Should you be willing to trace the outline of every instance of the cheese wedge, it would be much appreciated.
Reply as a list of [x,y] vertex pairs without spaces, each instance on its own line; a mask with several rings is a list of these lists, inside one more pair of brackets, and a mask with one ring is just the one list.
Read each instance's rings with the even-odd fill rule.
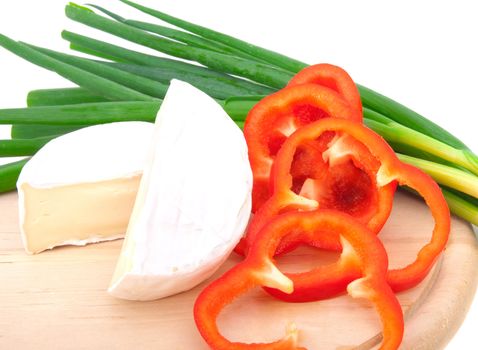
[[19,212],[20,228],[25,249],[29,253],[36,253],[62,245],[81,245],[120,238],[124,236],[133,207],[152,137],[154,127],[152,123],[140,122],[121,122],[87,127],[54,139],[43,147],[24,167],[17,182],[19,198]]
[[151,152],[144,173],[123,246],[109,290],[110,294],[116,297],[133,300],[152,300],[175,294],[192,288],[212,275],[228,256],[243,234],[249,219],[251,207],[252,174],[248,159],[246,142],[241,131],[218,104],[213,99],[187,83],[173,80],[157,116]]

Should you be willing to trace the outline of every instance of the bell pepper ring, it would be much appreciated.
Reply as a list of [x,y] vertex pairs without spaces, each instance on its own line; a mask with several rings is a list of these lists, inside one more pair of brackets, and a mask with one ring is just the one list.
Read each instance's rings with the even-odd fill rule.
[[[279,213],[290,210],[314,210],[318,208],[341,210],[353,216],[377,234],[381,229],[391,213],[397,182],[393,181],[383,184],[377,182],[377,175],[381,167],[381,163],[365,145],[349,136],[346,132],[335,132],[336,136],[331,140],[326,151],[321,154],[321,158],[309,163],[310,168],[319,167],[321,171],[315,175],[309,172],[314,178],[308,178],[297,186],[295,174],[291,174],[293,167],[297,160],[297,152],[304,143],[309,144],[315,140],[307,137],[300,129],[293,134],[294,140],[292,144],[287,140],[284,144],[290,144],[286,151],[280,150],[275,159],[271,174],[272,197],[256,212],[249,226],[245,236],[235,250],[239,254],[245,254],[258,232],[266,222]],[[340,250],[341,246],[338,236],[334,237],[330,235],[320,241],[314,242],[315,247],[332,250]],[[276,253],[281,254],[296,248],[297,243],[285,238]],[[386,146],[386,151],[394,156],[393,150],[381,139]],[[359,123],[351,122],[347,125],[354,125]]]
[[269,177],[275,155],[287,137],[302,126],[323,118],[329,117],[349,119],[362,122],[362,113],[354,109],[336,92],[329,88],[311,83],[288,87],[266,97],[253,107],[247,116],[244,127],[244,133],[249,149],[249,158],[254,178],[252,211],[256,212],[259,208],[270,196]]
[[[414,262],[402,268],[390,270],[387,275],[387,282],[396,293],[415,286],[424,279],[445,247],[448,239],[450,228],[450,211],[439,187],[431,177],[417,168],[401,162],[385,141],[377,134],[371,130],[359,124],[345,120],[324,119],[304,127],[292,135],[283,146],[277,156],[273,167],[274,194],[270,201],[264,205],[264,210],[269,210],[263,218],[259,213],[255,215],[251,226],[256,232],[261,229],[257,226],[263,225],[277,213],[277,203],[281,203],[283,208],[285,206],[298,205],[300,196],[291,191],[292,181],[289,172],[293,152],[301,142],[319,137],[323,132],[332,131],[340,131],[362,143],[381,164],[376,176],[377,185],[384,186],[390,183],[397,182],[401,185],[410,187],[423,197],[430,210],[435,223],[430,241],[420,249]],[[313,270],[305,273],[287,275],[294,283],[294,293],[284,293],[280,291],[268,289],[267,291],[274,296],[289,302],[300,302],[316,300],[324,298],[324,289],[322,285],[326,284],[331,292],[325,295],[326,298],[358,276],[358,271],[351,268],[347,273],[343,273],[339,266],[331,265],[326,277],[320,275],[320,271]],[[319,236],[314,240],[306,243],[317,246],[321,246],[321,240],[330,240],[332,235]],[[332,161],[335,156],[332,152],[328,156],[328,161]],[[255,241],[255,237],[250,237],[250,245]],[[255,220],[263,220],[257,224],[253,224]],[[302,197],[302,203],[306,203],[307,199]]]
[[[357,87],[352,79],[346,71],[337,66],[329,64],[317,64],[305,68],[295,75],[289,82],[287,86],[292,86],[311,83],[327,87],[335,91],[349,103],[350,107],[357,110],[362,114],[362,105],[360,95]],[[302,152],[297,154],[295,162],[291,170],[291,174],[298,179],[296,186],[302,186],[304,179],[308,177],[318,177],[311,174],[317,175],[323,172],[323,167],[319,166],[320,162],[320,158],[324,150],[315,141],[313,146],[311,141],[305,148],[302,144]],[[349,177],[355,176],[360,177],[361,173],[352,174],[353,166],[349,171]],[[342,142],[346,144],[353,141],[342,137]],[[349,147],[355,147],[352,143]],[[314,167],[309,166],[314,163]],[[316,170],[311,172],[311,168]]]
[[[301,144],[294,156],[294,161],[290,171],[293,177],[295,189],[301,189],[300,194],[310,198],[321,197],[321,207],[340,209],[345,211],[358,218],[361,222],[370,223],[370,227],[374,232],[378,233],[385,223],[391,210],[393,195],[396,187],[392,184],[381,189],[379,194],[373,191],[373,176],[351,162],[339,165],[332,168],[327,167],[322,158],[323,153],[332,139],[334,133],[324,133],[320,139]],[[282,117],[281,113],[276,113],[276,106],[284,101],[272,97],[266,101],[264,108],[260,109],[264,101],[260,102],[251,112],[246,120],[245,135],[250,150],[249,155],[255,179],[253,190],[253,212],[256,212],[271,195],[270,176],[270,162],[273,162],[273,156],[280,148],[285,139],[287,134],[281,131],[280,142],[273,142],[267,141],[267,137],[256,137],[265,129],[266,134],[274,133],[275,127],[266,128],[266,124],[272,124]],[[349,107],[353,104],[358,111],[358,118],[348,118],[362,122],[360,97],[356,87],[349,75],[339,67],[325,64],[320,64],[301,71],[291,82],[287,88],[283,90],[284,94],[291,92],[294,86],[307,85],[309,81],[314,84],[324,83],[348,99]],[[352,138],[341,137],[340,142],[343,149],[354,149],[356,155],[360,153],[360,147]],[[244,254],[247,249],[248,242],[243,239],[237,246],[235,251],[240,254]],[[340,250],[340,243],[336,240],[327,245],[324,241],[322,248]],[[254,141],[262,142],[269,148],[269,155],[266,150],[255,147]],[[365,151],[359,162],[363,163],[367,152],[366,148],[362,147]],[[313,118],[301,118],[307,123],[313,122]],[[289,121],[288,132],[295,130],[296,124],[292,128]],[[269,115],[262,109],[270,107]],[[323,103],[330,103],[334,98],[330,98]],[[262,153],[262,161],[268,158],[269,162],[260,161]],[[370,169],[372,165],[368,164],[365,168]],[[300,117],[301,113],[296,113],[295,117]],[[259,123],[262,117],[265,123]],[[256,127],[247,128],[248,124]],[[262,162],[262,173],[259,167]]]
[[312,65],[303,69],[294,76],[289,82],[287,86],[292,86],[310,83],[316,84],[327,87],[337,92],[349,103],[351,107],[361,112],[362,114],[362,105],[360,95],[357,87],[352,79],[346,71],[339,67],[334,65],[321,63],[321,64]]
[[[344,247],[340,260],[346,265],[350,264],[359,267],[361,275],[346,287],[348,292],[353,298],[365,298],[373,303],[380,317],[383,330],[383,338],[380,350],[394,350],[398,348],[403,337],[404,326],[403,313],[399,303],[386,280],[388,261],[384,247],[376,235],[349,215],[335,210],[320,210],[311,212],[290,212],[277,216],[263,227],[245,259],[205,288],[197,298],[194,308],[194,316],[199,332],[210,347],[215,350],[278,349],[305,349],[298,346],[298,332],[295,325],[288,325],[286,337],[273,343],[257,343],[249,344],[230,341],[221,335],[216,322],[221,310],[235,299],[255,287],[264,286],[278,289],[285,293],[292,293],[295,287],[293,281],[284,275],[274,264],[273,257],[282,239],[289,234],[305,240],[314,240],[329,233],[340,234]],[[328,266],[319,266],[318,270],[327,271]]]

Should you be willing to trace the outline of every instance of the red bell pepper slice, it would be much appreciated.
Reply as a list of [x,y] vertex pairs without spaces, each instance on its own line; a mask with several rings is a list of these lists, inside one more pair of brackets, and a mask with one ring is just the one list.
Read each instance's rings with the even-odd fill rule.
[[[297,236],[293,239],[315,240],[324,235],[333,234],[340,234],[345,248],[340,258],[341,264],[357,266],[361,273],[360,277],[348,285],[347,290],[352,297],[366,298],[374,304],[382,322],[383,330],[383,340],[380,349],[397,349],[401,343],[404,328],[403,315],[400,305],[386,280],[388,261],[384,247],[374,233],[348,215],[334,210],[321,210],[310,212],[290,212],[277,216],[262,229],[250,250],[247,258],[204,289],[198,297],[194,307],[194,318],[200,333],[210,347],[215,350],[242,349],[305,349],[298,346],[298,333],[295,325],[289,326],[286,337],[273,343],[258,343],[250,344],[231,342],[220,334],[216,322],[221,310],[239,296],[255,287],[264,286],[278,289],[286,293],[291,293],[295,287],[294,283],[275,266],[273,257],[282,239],[289,235]],[[330,267],[321,265],[318,269],[326,273]]]
[[[269,105],[274,109],[273,115],[265,113],[263,108],[252,112],[247,119],[259,120],[259,123],[250,122],[251,127],[245,126],[244,131],[249,146],[252,150],[250,157],[256,160],[256,155],[259,160],[253,162],[253,172],[258,167],[257,171],[264,171],[268,174],[270,169],[267,165],[267,158],[273,158],[287,136],[293,132],[296,128],[327,116],[336,116],[328,115],[327,111],[321,106],[305,103],[292,99],[288,101],[291,105],[292,112],[286,112],[284,117],[283,113],[276,113],[277,101],[285,98],[281,95],[279,98],[272,98],[260,104]],[[362,122],[362,107],[359,92],[355,84],[347,72],[340,67],[328,64],[317,64],[304,69],[294,76],[289,83],[287,87],[308,84],[312,84],[328,88],[336,92],[348,103],[350,108],[354,109],[355,113],[350,117],[345,115],[341,117]],[[253,191],[253,213],[268,199],[268,180],[257,173],[255,187]],[[300,171],[300,164],[305,161],[313,162],[315,157],[320,156],[323,150],[316,151],[316,147],[312,146],[299,162],[298,170]],[[255,149],[256,144],[262,142],[267,145],[268,150],[260,149]]]
[[[362,222],[367,223],[370,229],[378,233],[390,214],[395,185],[391,184],[378,189],[374,184],[375,171],[380,165],[369,154],[368,150],[351,138],[344,137],[340,138],[341,148],[354,150],[349,162],[330,167],[324,161],[322,155],[334,137],[334,133],[325,133],[317,140],[311,140],[300,145],[295,155],[291,171],[296,192],[311,199],[320,199],[322,208],[340,209],[354,216]],[[264,99],[253,108],[247,117],[244,131],[249,150],[249,157],[254,176],[253,199],[253,213],[257,211],[272,194],[270,176],[274,158],[287,136],[297,128],[315,121],[312,117],[303,118],[296,112],[305,106],[318,108],[322,111],[327,111],[327,116],[362,121],[361,113],[353,108],[338,95],[327,88],[312,84],[305,84],[288,87]],[[316,71],[330,78],[334,76],[342,84],[336,83],[336,87],[349,84],[358,95],[355,86],[348,75],[337,67],[333,69],[329,67],[329,73],[319,65]],[[340,250],[340,243],[337,239],[330,242],[322,242],[322,248]],[[248,241],[243,239],[234,250],[240,254],[247,252]],[[280,129],[280,140],[275,138]],[[341,92],[346,91],[346,87],[342,87]],[[319,113],[316,119],[323,116]],[[274,216],[276,211],[272,210]]]
[[[342,210],[352,215],[362,222],[367,223],[370,229],[378,233],[390,214],[393,196],[396,186],[392,184],[379,189],[374,185],[375,171],[379,166],[374,158],[369,156],[367,149],[350,138],[340,137],[341,148],[354,150],[354,156],[347,162],[330,167],[324,161],[322,156],[328,145],[332,140],[334,133],[324,133],[320,138],[301,144],[294,156],[294,160],[290,172],[293,179],[293,188],[295,192],[311,199],[320,200],[321,208],[330,208]],[[321,83],[338,92],[355,112],[346,119],[362,121],[360,96],[354,83],[348,74],[339,67],[326,64],[320,64],[305,69],[297,74],[291,81],[288,87],[262,101],[249,113],[244,130],[249,149],[249,156],[254,176],[253,199],[253,212],[256,212],[271,195],[271,164],[287,135],[298,127],[305,125],[314,121],[309,112],[304,115],[303,111],[309,111],[311,105],[304,109],[301,98],[310,98],[309,94],[314,91],[310,84],[315,84],[318,89]],[[321,104],[342,104],[338,96],[333,94],[327,98],[321,97]],[[328,242],[321,242],[322,248],[340,250],[339,239]],[[243,255],[247,249],[248,242],[242,239],[234,251]],[[328,117],[340,117],[345,115],[336,115],[329,113]],[[317,115],[316,120],[326,116]],[[295,96],[299,92],[305,96]],[[300,85],[303,90],[297,90]],[[289,244],[289,250],[294,247]]]
[[[321,156],[324,151],[324,142],[313,141],[301,146],[301,151],[296,153],[296,159],[291,169],[291,173],[294,178],[296,188],[301,188],[309,192],[309,196],[322,192],[331,190],[330,186],[333,186],[341,183],[342,188],[348,186],[344,181],[349,182],[353,178],[356,185],[358,181],[367,181],[366,175],[353,166],[345,166],[332,172],[327,173],[328,176],[324,176],[325,167],[320,165],[322,162]],[[362,114],[362,106],[359,92],[357,87],[352,79],[345,70],[337,66],[329,64],[317,64],[305,68],[295,75],[290,81],[287,86],[292,86],[311,83],[327,87],[335,91],[348,102],[350,107],[358,111]],[[348,198],[355,198],[355,202],[368,199],[359,197],[365,193],[354,191],[354,187],[352,187],[352,194]],[[342,138],[342,142],[345,147],[357,148],[352,139]],[[344,210],[357,208],[350,208],[350,202],[344,206]],[[331,140],[324,137],[325,135],[322,136],[323,141]],[[360,216],[359,213],[350,213],[355,216]],[[310,181],[310,177],[316,179],[315,181]],[[364,217],[361,221],[365,222],[367,221]],[[322,197],[322,206],[324,207],[323,199]]]
[[[342,118],[362,122],[362,113],[352,107],[336,92],[331,89],[315,84],[302,84],[296,86],[288,87],[266,97],[253,107],[247,116],[244,128],[244,133],[249,149],[249,158],[253,172],[254,179],[253,194],[253,206],[252,211],[256,212],[261,205],[270,197],[269,177],[275,155],[287,137],[300,127],[326,117]],[[314,158],[318,152],[310,152]],[[320,150],[324,147],[319,146]]]
[[[435,224],[430,241],[421,248],[414,262],[403,268],[390,270],[387,276],[387,281],[394,291],[400,291],[408,289],[416,285],[424,279],[439,255],[444,249],[448,239],[450,228],[450,214],[447,204],[439,187],[432,178],[417,168],[400,162],[391,148],[380,136],[371,130],[359,124],[345,120],[324,119],[302,128],[289,137],[280,150],[275,160],[272,177],[273,181],[274,193],[272,197],[254,217],[251,223],[247,238],[250,245],[254,242],[261,228],[278,213],[294,208],[313,209],[317,207],[313,202],[292,192],[292,181],[290,173],[295,151],[302,142],[315,139],[325,132],[333,131],[348,135],[369,149],[370,153],[378,160],[380,166],[376,174],[376,181],[378,186],[385,186],[391,183],[398,183],[411,188],[418,192],[425,200],[431,211]],[[288,275],[294,282],[295,288],[294,293],[288,294],[268,289],[271,294],[284,300],[298,302],[316,300],[333,295],[335,291],[339,291],[352,280],[358,276],[358,270],[352,268],[345,273],[342,266],[331,265],[326,275],[322,275],[322,271],[310,271],[306,273]],[[347,155],[332,145],[331,150],[327,156],[328,162],[341,162]],[[323,246],[322,240],[329,241],[335,239],[331,234],[306,243],[317,246]],[[295,240],[282,240],[282,245],[295,245]],[[279,246],[278,250],[285,249]]]
[[359,92],[354,82],[347,72],[341,68],[337,66],[329,64],[315,64],[317,65],[312,65],[303,69],[298,73],[289,81],[288,86],[292,86],[310,83],[316,84],[327,87],[337,92],[349,103],[351,107],[361,112],[362,112],[362,105]]
[[[254,217],[250,224],[245,236],[235,250],[239,254],[247,252],[247,248],[255,238],[258,231],[273,217],[279,213],[292,209],[309,210],[320,208],[341,210],[353,216],[374,232],[378,233],[388,218],[392,209],[394,193],[397,185],[396,180],[386,184],[377,183],[377,174],[381,167],[381,163],[365,145],[348,136],[346,131],[337,131],[335,138],[330,141],[330,147],[314,162],[302,162],[303,172],[308,172],[312,178],[308,178],[297,186],[295,174],[291,174],[298,159],[297,155],[303,144],[309,145],[317,139],[295,137],[295,145],[286,152],[278,151],[271,174],[272,197],[256,212]],[[323,239],[314,243],[317,247],[332,250],[340,250],[341,246],[338,237],[327,236],[331,239]],[[285,239],[276,253],[280,254],[291,250],[298,244],[289,239]],[[394,156],[393,150],[387,145],[387,151]],[[314,167],[321,169],[314,175]],[[304,135],[298,129],[294,134]],[[283,154],[280,160],[278,154]],[[353,125],[359,123],[349,122]]]

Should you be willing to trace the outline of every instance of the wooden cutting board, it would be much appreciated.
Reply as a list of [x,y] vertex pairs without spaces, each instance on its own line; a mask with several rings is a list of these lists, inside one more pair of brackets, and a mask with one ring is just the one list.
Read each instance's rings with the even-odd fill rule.
[[[0,196],[0,349],[207,349],[196,329],[192,316],[192,310],[195,298],[205,283],[186,293],[151,302],[135,302],[119,300],[109,296],[106,292],[122,242],[121,240],[82,247],[63,247],[32,256],[25,254],[19,234],[16,192]],[[239,299],[225,310],[218,321],[222,330],[229,339],[247,341],[268,341],[281,337],[288,322],[295,322],[300,330],[300,344],[312,349],[374,349],[379,341],[380,324],[373,308],[365,300],[354,300],[346,295],[324,301],[299,304],[282,303],[271,298],[259,289]],[[401,349],[442,350],[461,324],[473,298],[478,280],[478,243],[469,224],[454,217],[449,246],[427,279],[415,288],[398,295],[406,316],[405,338]],[[433,223],[426,206],[419,200],[407,194],[398,193],[392,215],[381,235],[390,256],[391,267],[401,266],[412,261],[419,247],[429,239]],[[337,254],[303,248],[279,260],[282,271],[297,271],[337,259]],[[218,276],[240,259],[234,254],[214,277]]]

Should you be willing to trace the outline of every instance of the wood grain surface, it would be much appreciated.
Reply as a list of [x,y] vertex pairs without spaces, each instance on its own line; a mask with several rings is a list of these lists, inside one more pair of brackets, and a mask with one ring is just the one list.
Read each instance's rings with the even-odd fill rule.
[[[80,247],[63,247],[32,256],[25,254],[18,229],[17,193],[0,195],[0,349],[207,349],[194,324],[192,310],[195,298],[205,283],[186,293],[151,302],[134,302],[115,299],[106,293],[121,246],[121,240]],[[219,322],[222,332],[232,340],[253,341],[268,341],[282,336],[288,322],[295,322],[300,331],[300,343],[309,349],[336,350],[375,348],[379,341],[380,324],[372,306],[363,300],[355,300],[345,295],[325,301],[299,304],[290,304],[276,301],[259,289],[240,298],[220,315]],[[477,287],[478,244],[470,226],[462,220],[454,218],[450,240],[447,249],[427,279],[415,288],[398,295],[406,317],[405,337],[401,349],[439,350],[444,348],[463,321]],[[397,267],[412,262],[417,251],[430,237],[433,222],[426,206],[419,200],[407,194],[398,193],[392,216],[380,235],[389,253],[391,267]],[[302,248],[280,259],[279,264],[284,271],[299,271],[337,259],[337,254]],[[238,256],[232,255],[215,277],[240,260]]]

